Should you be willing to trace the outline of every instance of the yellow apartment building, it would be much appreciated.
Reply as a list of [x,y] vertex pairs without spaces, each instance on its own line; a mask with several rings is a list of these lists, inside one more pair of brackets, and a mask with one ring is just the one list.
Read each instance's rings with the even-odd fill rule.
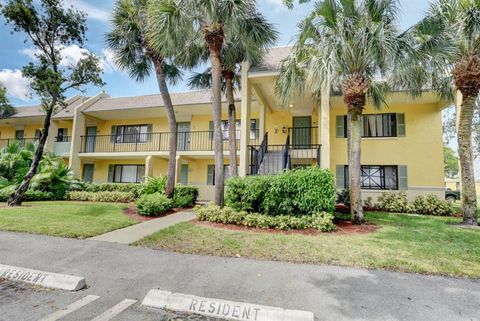
[[[242,88],[237,97],[237,155],[240,175],[275,174],[287,168],[318,165],[334,172],[338,189],[347,187],[348,177],[346,135],[346,109],[341,96],[322,94],[321,102],[317,103],[307,96],[299,96],[286,107],[280,106],[275,95],[274,85],[280,62],[290,53],[290,47],[279,47],[269,51],[261,65],[242,67]],[[46,148],[64,157],[76,176],[90,182],[140,182],[147,176],[157,176],[167,173],[169,131],[161,95],[114,98],[103,92],[93,97],[71,97],[66,108],[54,115]],[[406,92],[389,94],[386,107],[378,111],[367,105],[363,118],[362,164],[362,185],[364,197],[376,197],[386,190],[405,190],[410,198],[423,193],[433,193],[444,198],[442,121],[441,113],[446,104],[435,95],[428,92],[414,101]],[[177,120],[177,182],[198,186],[201,200],[213,199],[214,163],[211,97],[207,90],[171,94]],[[5,146],[10,139],[35,140],[42,125],[43,114],[38,106],[17,107],[17,113],[10,118],[0,120],[0,146]],[[223,101],[223,133],[226,170],[229,163],[227,120],[227,103]]]

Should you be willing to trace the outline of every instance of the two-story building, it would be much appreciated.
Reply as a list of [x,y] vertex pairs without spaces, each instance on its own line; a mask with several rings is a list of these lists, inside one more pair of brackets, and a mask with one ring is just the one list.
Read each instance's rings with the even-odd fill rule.
[[[295,98],[285,109],[279,105],[274,92],[275,78],[278,74],[280,61],[289,54],[290,46],[271,49],[261,65],[249,67],[245,65],[242,72],[242,89],[237,98],[237,154],[240,175],[275,174],[287,168],[317,164],[332,171],[335,175],[338,189],[346,187],[348,179],[346,132],[346,109],[341,96],[323,95],[320,104],[305,96]],[[77,177],[93,182],[140,182],[147,176],[158,176],[167,172],[168,156],[168,124],[161,95],[113,98],[103,92],[93,97],[73,97],[68,100],[68,106],[54,116],[47,149],[64,157]],[[445,103],[432,93],[426,93],[415,101],[405,92],[389,94],[386,107],[378,111],[367,105],[363,118],[362,164],[362,186],[365,196],[377,197],[384,190],[405,190],[410,198],[420,193],[434,193],[442,197],[444,189],[442,121],[441,113]],[[177,182],[199,186],[201,200],[213,199],[214,164],[212,114],[210,92],[205,90],[171,94],[177,120]],[[11,139],[35,139],[43,120],[43,115],[38,106],[18,107],[16,115],[0,121],[0,143],[4,145]],[[227,103],[223,101],[224,149],[226,170],[229,164],[227,120]]]

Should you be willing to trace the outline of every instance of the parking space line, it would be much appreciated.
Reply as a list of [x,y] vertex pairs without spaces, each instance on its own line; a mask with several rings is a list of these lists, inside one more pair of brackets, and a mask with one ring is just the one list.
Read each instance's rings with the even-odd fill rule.
[[103,313],[92,320],[93,321],[106,321],[111,320],[111,319],[125,310],[138,301],[136,300],[126,299],[124,300]]
[[90,303],[98,299],[99,297],[100,296],[93,295],[89,295],[77,301],[76,301],[64,308],[51,314],[48,316],[38,321],[56,321],[72,312],[77,310]]

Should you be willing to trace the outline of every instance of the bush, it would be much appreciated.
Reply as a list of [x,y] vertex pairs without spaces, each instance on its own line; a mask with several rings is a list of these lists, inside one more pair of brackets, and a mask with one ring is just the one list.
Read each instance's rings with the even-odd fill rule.
[[143,184],[135,183],[103,183],[99,184],[95,183],[84,183],[80,185],[84,192],[90,192],[94,193],[101,192],[121,192],[132,193],[134,196],[134,198],[138,198],[141,194],[143,189]]
[[410,207],[408,203],[407,194],[403,191],[397,192],[393,191],[389,191],[383,193],[378,199],[377,207],[381,210],[391,212],[396,212],[401,213],[410,212]]
[[[23,201],[46,201],[55,200],[55,198],[54,194],[50,192],[46,192],[37,190],[33,190],[29,189],[30,190],[27,190],[24,196]],[[15,188],[8,187],[3,189],[0,192],[0,201],[2,202],[6,202],[9,196],[15,192]]]
[[167,176],[161,176],[157,177],[148,177],[143,185],[142,189],[141,194],[146,194],[163,193],[165,192],[167,180]]
[[238,211],[257,212],[268,215],[290,215],[297,216],[308,215],[324,211],[332,213],[335,205],[335,186],[332,174],[327,170],[323,170],[318,167],[311,167],[287,171],[281,174],[269,176],[252,176],[244,178],[232,178],[227,181],[227,190],[226,199],[227,205]]
[[430,215],[445,216],[452,216],[454,211],[453,210],[451,203],[444,200],[440,200],[437,196],[431,194],[429,195],[418,195],[413,202],[411,207],[411,211],[418,214]]
[[173,201],[174,205],[174,207],[181,207],[181,208],[193,206],[196,202],[199,194],[198,188],[194,186],[187,186],[178,184],[175,188],[174,193]]
[[169,210],[173,207],[173,200],[168,198],[162,193],[155,193],[153,194],[144,194],[137,200],[136,204],[137,208],[137,212],[141,215],[150,216],[154,216],[163,214]]
[[69,200],[80,201],[103,202],[108,202],[129,203],[135,199],[135,194],[132,192],[108,191],[91,192],[79,191],[73,191],[69,193]]
[[227,207],[222,208],[212,204],[210,204],[204,207],[196,206],[194,210],[199,220],[228,224],[242,225],[248,227],[264,228],[265,229],[269,228],[285,230],[292,229],[304,229],[313,228],[322,231],[332,231],[336,229],[336,227],[333,223],[333,215],[325,212],[321,212],[310,215],[299,216],[299,217],[284,215],[273,216],[255,213],[248,213],[244,211],[238,212],[231,208]]
[[350,207],[350,196],[349,189],[343,189],[339,192],[337,192],[337,204],[343,204],[346,206]]

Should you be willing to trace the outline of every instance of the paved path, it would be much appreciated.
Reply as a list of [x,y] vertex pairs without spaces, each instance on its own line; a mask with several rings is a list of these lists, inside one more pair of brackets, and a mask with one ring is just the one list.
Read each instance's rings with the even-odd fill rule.
[[113,231],[97,236],[90,238],[92,240],[110,242],[114,243],[129,244],[133,243],[139,240],[160,230],[181,222],[189,221],[195,218],[195,213],[190,209],[148,221],[147,221],[121,229]]
[[65,321],[89,321],[126,299],[137,300],[135,304],[117,316],[114,321],[131,320],[154,321],[176,319],[139,306],[148,291],[153,288],[180,293],[266,305],[298,310],[312,311],[318,320],[480,320],[480,281],[341,267],[283,263],[277,262],[178,254],[112,243],[87,240],[75,240],[19,233],[0,232],[0,263],[86,277],[89,288],[75,293],[25,291],[19,296],[3,300],[0,290],[0,320],[21,321],[38,320],[89,295],[100,296],[98,300],[71,314]]

